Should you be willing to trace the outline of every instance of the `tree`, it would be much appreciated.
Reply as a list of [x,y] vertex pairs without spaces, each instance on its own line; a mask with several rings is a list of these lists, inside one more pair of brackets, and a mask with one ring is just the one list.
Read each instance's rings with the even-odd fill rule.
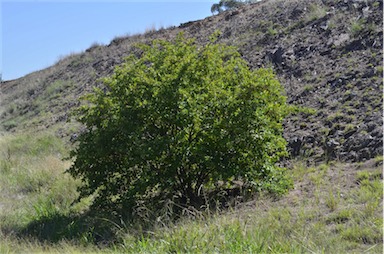
[[216,3],[211,6],[211,12],[214,13],[220,13],[226,10],[232,10],[237,8],[245,4],[247,4],[260,1],[261,0],[220,0],[219,3]]
[[104,79],[105,89],[95,89],[94,93],[87,96],[89,103],[75,111],[79,121],[87,127],[87,131],[78,136],[78,146],[70,153],[75,162],[68,171],[71,175],[82,180],[83,185],[79,189],[81,197],[95,195],[93,206],[110,210],[129,210],[139,202],[159,202],[170,198],[182,205],[201,205],[202,193],[215,193],[218,187],[217,182],[221,182],[230,187],[234,180],[242,181],[249,191],[267,190],[280,193],[285,191],[289,185],[283,174],[284,170],[275,165],[281,156],[286,155],[286,143],[282,135],[282,121],[287,112],[286,107],[286,98],[282,95],[283,89],[270,69],[250,70],[235,48],[216,43],[213,35],[211,42],[204,46],[199,46],[192,40],[179,35],[173,43],[155,39],[151,45],[138,45],[139,52],[127,58],[125,63],[116,69],[112,76]]
[[245,4],[241,1],[237,0],[220,0],[219,3],[215,4],[213,4],[211,8],[211,12],[213,13],[217,12],[220,13],[226,10],[229,10],[237,8],[243,4]]

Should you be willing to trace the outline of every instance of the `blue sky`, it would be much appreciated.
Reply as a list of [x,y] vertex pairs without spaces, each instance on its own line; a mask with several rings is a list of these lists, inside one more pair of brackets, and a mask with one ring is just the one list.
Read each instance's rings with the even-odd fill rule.
[[220,0],[200,0],[178,1],[174,0],[162,1],[132,1],[128,0],[122,1],[55,1],[27,0],[21,1],[1,0],[1,57],[0,70],[4,81],[21,77],[31,72],[45,68],[55,63],[59,58],[69,54],[83,51],[96,42],[102,44],[108,44],[114,37],[129,34],[140,33],[154,26],[158,28],[162,27],[177,26],[181,23],[205,18],[211,15],[210,10],[211,5]]

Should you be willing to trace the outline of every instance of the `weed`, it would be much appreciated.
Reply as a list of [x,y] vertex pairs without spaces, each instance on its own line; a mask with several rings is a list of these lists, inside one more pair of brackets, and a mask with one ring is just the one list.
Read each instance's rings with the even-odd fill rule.
[[364,23],[365,23],[365,20],[363,19],[359,19],[351,22],[350,28],[350,32],[351,36],[356,38],[357,37],[363,32],[366,26]]
[[271,27],[269,27],[267,31],[267,34],[271,37],[273,37],[277,35],[278,33],[279,32],[275,29]]
[[318,166],[318,170],[323,171],[325,172],[323,173],[326,173],[330,166],[328,166],[330,165],[325,163],[323,164],[322,164]]
[[9,131],[17,127],[18,125],[16,121],[11,119],[12,120],[8,120],[2,123],[3,128],[7,131]]
[[327,12],[327,11],[324,6],[317,5],[315,4],[311,4],[309,8],[310,11],[307,15],[307,21],[313,21],[321,18],[325,16]]
[[379,232],[378,232],[370,227],[363,227],[356,225],[352,227],[346,227],[341,233],[342,238],[347,240],[364,244],[375,244],[380,243],[382,239],[381,238]]
[[377,66],[376,69],[376,71],[377,75],[382,76],[383,74],[383,66],[379,65],[381,66]]
[[331,215],[327,220],[328,223],[336,223],[338,224],[345,223],[352,218],[354,212],[350,209],[344,209],[337,212],[336,213]]
[[310,85],[306,85],[303,90],[306,92],[308,92],[314,89],[314,87]]
[[329,191],[329,194],[325,201],[326,205],[331,211],[335,211],[337,207],[339,202],[338,201],[338,197],[336,196],[335,195],[332,191]]

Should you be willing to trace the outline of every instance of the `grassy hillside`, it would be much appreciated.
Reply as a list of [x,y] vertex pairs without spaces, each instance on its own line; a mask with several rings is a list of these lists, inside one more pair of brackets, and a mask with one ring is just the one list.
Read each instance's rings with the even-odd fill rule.
[[0,93],[0,128],[12,132],[35,128],[41,130],[54,127],[57,135],[64,137],[77,132],[77,128],[67,125],[71,109],[79,104],[78,98],[101,84],[98,79],[111,74],[116,65],[122,64],[124,57],[135,52],[134,45],[139,42],[150,43],[154,38],[172,40],[178,33],[183,32],[188,36],[197,38],[197,43],[204,44],[209,41],[209,36],[216,31],[222,32],[218,42],[227,44],[237,47],[251,68],[272,67],[286,90],[289,103],[313,108],[317,111],[313,114],[304,114],[288,117],[284,125],[286,138],[293,157],[304,156],[316,161],[331,159],[354,162],[370,159],[383,153],[382,105],[383,51],[383,0],[354,1],[334,0],[267,0],[201,20],[188,22],[179,26],[132,36],[117,37],[108,45],[93,45],[84,52],[67,56],[49,68],[29,74],[22,78],[2,83]]
[[[291,161],[290,171],[295,183],[295,188],[287,195],[279,199],[262,194],[253,201],[244,204],[238,203],[230,209],[200,212],[189,210],[179,222],[169,222],[167,218],[171,212],[165,205],[163,211],[157,211],[159,216],[156,222],[152,222],[144,228],[140,225],[127,224],[123,221],[112,222],[109,218],[87,212],[88,203],[86,199],[78,205],[70,205],[76,198],[76,187],[79,183],[63,173],[70,163],[61,159],[66,156],[66,148],[62,141],[49,134],[35,135],[4,135],[0,137],[0,239],[0,253],[92,253],[96,252],[109,253],[162,253],[177,252],[210,253],[214,252],[229,253],[382,253],[383,249],[382,215],[383,211],[382,156],[364,163],[344,163],[334,162],[311,167],[300,161]],[[149,212],[143,209],[143,215]]]
[[[383,68],[383,1],[305,0],[267,0],[176,27],[133,36],[117,37],[108,45],[94,45],[84,52],[65,57],[49,68],[0,84],[0,253],[383,253],[383,247],[383,127],[382,122],[383,100],[382,94]],[[181,30],[186,36],[197,37],[197,43],[206,44],[209,37],[216,30],[222,32],[218,42],[236,46],[251,68],[272,67],[285,89],[290,104],[309,107],[313,110],[288,117],[284,123],[285,137],[289,141],[290,159],[281,163],[287,167],[295,187],[285,196],[278,198],[262,193],[252,201],[243,204],[234,199],[232,208],[201,211],[185,210],[184,216],[176,221],[172,221],[172,204],[165,204],[162,211],[150,211],[142,206],[140,223],[132,223],[96,213],[88,209],[91,199],[75,203],[78,196],[76,189],[81,183],[64,172],[72,163],[66,159],[71,148],[70,136],[83,128],[77,123],[70,120],[72,109],[80,104],[78,98],[102,84],[97,79],[111,74],[116,65],[121,64],[125,56],[135,52],[134,44],[140,42],[147,43],[157,38],[172,40]],[[155,222],[147,219],[154,214],[158,217]]]

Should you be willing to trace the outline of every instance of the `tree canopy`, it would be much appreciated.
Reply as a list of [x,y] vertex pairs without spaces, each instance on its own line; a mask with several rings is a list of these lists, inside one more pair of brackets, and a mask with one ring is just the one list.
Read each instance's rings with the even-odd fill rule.
[[201,205],[203,193],[216,193],[220,186],[233,187],[234,181],[241,181],[249,192],[266,190],[281,194],[288,188],[289,182],[284,175],[284,170],[275,165],[280,158],[286,154],[286,142],[282,136],[282,121],[286,114],[286,99],[283,95],[283,89],[271,70],[267,69],[250,70],[235,48],[217,43],[213,36],[211,42],[204,46],[197,45],[193,39],[187,39],[181,34],[172,42],[156,39],[150,44],[141,44],[137,46],[139,53],[130,55],[122,66],[117,67],[113,75],[103,80],[105,89],[97,89],[86,97],[89,103],[76,110],[77,119],[86,126],[87,131],[79,135],[77,147],[70,153],[75,162],[68,171],[71,175],[82,180],[83,185],[79,188],[80,197],[95,196],[93,206],[114,210],[121,209],[126,210],[133,209],[140,202],[158,202],[170,199],[182,205]]
[[247,4],[260,1],[261,0],[220,0],[219,3],[216,3],[211,6],[211,12],[214,13],[220,13],[227,10],[232,10],[237,8],[245,4]]

